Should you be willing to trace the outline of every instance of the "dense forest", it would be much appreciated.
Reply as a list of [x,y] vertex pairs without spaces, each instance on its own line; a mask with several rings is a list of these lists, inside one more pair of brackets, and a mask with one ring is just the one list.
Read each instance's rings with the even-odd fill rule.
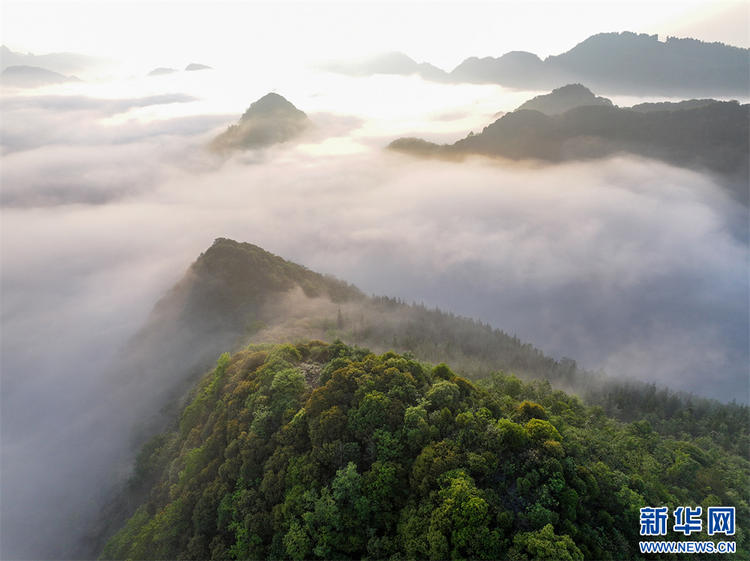
[[[735,402],[725,403],[633,380],[613,379],[602,371],[593,372],[579,367],[576,361],[568,358],[552,359],[530,344],[482,322],[416,304],[409,305],[394,298],[374,297],[371,301],[384,312],[382,317],[404,315],[408,320],[389,323],[379,319],[360,328],[353,321],[349,330],[332,328],[326,332],[326,339],[339,338],[350,343],[406,352],[433,364],[444,362],[451,365],[463,377],[479,383],[497,371],[511,372],[523,381],[545,380],[555,388],[578,394],[586,404],[602,406],[607,416],[627,422],[646,420],[660,434],[680,439],[703,438],[741,457],[750,458],[750,407]],[[331,318],[324,321],[328,328],[335,324]],[[349,318],[345,316],[339,321],[345,326]]]
[[[232,355],[222,354],[215,368],[201,380],[168,431],[149,440],[140,451],[127,493],[142,502],[133,515],[105,547],[101,559],[344,559],[348,558],[639,559],[639,512],[644,507],[735,507],[736,535],[707,537],[706,528],[688,538],[670,529],[663,540],[727,540],[736,542],[737,552],[720,558],[748,558],[750,465],[746,457],[693,432],[712,427],[694,414],[671,418],[676,436],[661,436],[647,419],[625,423],[608,418],[603,407],[585,405],[579,397],[556,390],[546,381],[523,382],[511,373],[494,372],[474,384],[442,363],[436,366],[416,360],[412,353],[379,355],[335,340],[331,345],[316,341],[294,345],[253,345]],[[739,430],[748,435],[747,408]]]

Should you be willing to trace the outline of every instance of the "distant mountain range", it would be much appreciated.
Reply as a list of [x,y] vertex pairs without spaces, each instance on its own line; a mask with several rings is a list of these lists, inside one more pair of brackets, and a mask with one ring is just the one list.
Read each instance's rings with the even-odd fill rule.
[[[712,100],[694,100],[676,103],[655,103],[641,104],[629,109],[616,107],[608,100],[596,96],[579,84],[558,89],[547,95],[537,97],[485,127],[481,133],[470,135],[450,145],[437,145],[418,138],[400,138],[389,144],[388,149],[423,157],[455,158],[473,154],[517,160],[531,159],[553,162],[604,158],[619,153],[628,153],[660,160],[674,165],[717,174],[733,196],[744,204],[748,205],[748,183],[750,175],[750,106]],[[572,108],[559,114],[566,107]]]
[[42,69],[68,77],[73,75],[87,79],[87,74],[104,72],[113,65],[114,61],[104,58],[72,53],[55,53],[40,55],[18,53],[11,50],[3,44],[0,48],[0,66],[3,71],[10,67],[26,66]]
[[[178,70],[173,68],[163,67],[159,67],[149,72],[148,76],[159,76],[173,74],[178,72]],[[194,71],[204,70],[208,70],[212,69],[211,67],[203,64],[195,63],[189,63],[183,71],[189,72]]]
[[379,54],[359,60],[330,62],[318,65],[320,70],[357,77],[379,74],[388,74],[409,76],[416,74],[427,80],[439,82],[450,82],[447,73],[439,68],[428,63],[418,63],[403,53],[394,51]]
[[[116,64],[113,60],[74,53],[55,53],[40,55],[18,53],[11,50],[3,44],[0,48],[0,62],[3,83],[10,86],[29,88],[70,81],[81,81],[77,76],[82,76],[86,79],[97,76]],[[147,76],[158,76],[179,72],[174,68],[159,67],[151,71]],[[211,69],[211,67],[201,63],[189,63],[184,71],[193,71]]]
[[515,50],[498,57],[468,58],[449,73],[427,63],[419,64],[402,53],[389,53],[356,62],[340,62],[327,64],[321,69],[356,76],[377,74],[420,75],[424,80],[451,83],[497,84],[511,88],[535,90],[551,89],[561,84],[581,82],[609,94],[700,96],[747,95],[750,78],[750,49],[740,48],[718,43],[708,43],[694,39],[669,37],[663,42],[655,35],[623,33],[602,33],[590,37],[565,53],[542,60],[536,54]]
[[150,72],[149,72],[148,76],[159,76],[172,74],[177,72],[177,70],[172,68],[162,67],[158,67],[160,68],[156,68]]
[[75,76],[68,76],[38,67],[22,65],[20,66],[10,66],[4,69],[0,75],[3,85],[24,88],[32,88],[47,85],[74,82],[81,82],[83,81]]
[[[21,88],[34,88],[49,85],[83,81],[81,77],[87,79],[99,77],[115,64],[114,60],[69,52],[37,55],[30,53],[25,54],[13,51],[3,44],[0,48],[0,66],[3,70],[1,75],[3,85]],[[150,75],[164,74],[166,69],[155,69]]]
[[191,63],[186,66],[185,71],[191,71],[208,70],[212,69],[211,67],[203,64],[197,63]]
[[303,111],[301,111],[279,94],[269,93],[252,104],[241,117],[237,124],[229,126],[227,130],[216,137],[208,147],[212,150],[218,152],[225,152],[240,149],[257,149],[292,140],[314,125]]

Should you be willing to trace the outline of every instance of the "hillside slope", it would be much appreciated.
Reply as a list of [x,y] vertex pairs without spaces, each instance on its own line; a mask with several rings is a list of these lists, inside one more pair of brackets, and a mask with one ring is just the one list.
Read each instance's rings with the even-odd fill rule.
[[365,297],[358,289],[332,277],[327,277],[285,260],[251,244],[219,238],[189,267],[184,276],[155,306],[144,325],[120,353],[119,360],[123,384],[141,384],[153,376],[153,364],[159,364],[158,387],[152,398],[157,409],[162,404],[176,398],[186,391],[185,383],[192,383],[222,352],[239,348],[248,336],[276,320],[278,316],[273,309],[276,302],[296,289],[308,298],[319,297],[339,305],[350,300],[359,300]]

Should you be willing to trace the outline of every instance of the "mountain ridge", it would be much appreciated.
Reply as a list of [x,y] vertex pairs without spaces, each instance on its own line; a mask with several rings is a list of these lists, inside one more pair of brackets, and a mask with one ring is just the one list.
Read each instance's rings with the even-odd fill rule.
[[750,78],[750,49],[686,38],[669,37],[662,43],[656,35],[640,34],[626,31],[598,34],[591,36],[564,53],[547,57],[543,60],[537,55],[523,51],[512,51],[497,57],[469,57],[448,73],[427,63],[418,64],[403,53],[390,53],[390,59],[399,63],[388,66],[389,59],[383,56],[360,62],[335,63],[322,67],[327,70],[352,75],[388,74],[417,75],[428,81],[452,83],[496,84],[515,89],[539,90],[552,89],[562,83],[584,83],[609,94],[683,96],[718,96],[747,95]]
[[[675,104],[648,104],[631,108],[619,108],[604,101],[597,105],[579,105],[559,114],[548,115],[538,110],[524,109],[527,104],[534,106],[532,99],[514,112],[507,113],[476,134],[472,134],[451,144],[439,145],[417,138],[402,138],[392,141],[386,149],[421,157],[444,158],[461,158],[471,154],[515,160],[534,160],[552,163],[606,158],[621,152],[663,161],[669,164],[714,174],[732,197],[747,207],[750,198],[747,187],[750,175],[750,106],[733,101],[697,100]],[[552,97],[535,98],[537,106],[545,105]],[[566,88],[560,88],[547,96],[553,96]]]
[[46,85],[76,82],[84,82],[76,76],[68,76],[36,66],[20,65],[18,66],[9,66],[4,69],[0,75],[3,84],[23,88],[34,88]]

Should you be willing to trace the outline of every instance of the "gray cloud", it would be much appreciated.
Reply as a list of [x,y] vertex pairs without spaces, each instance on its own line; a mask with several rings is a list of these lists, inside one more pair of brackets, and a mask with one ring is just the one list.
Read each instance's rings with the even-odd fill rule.
[[171,93],[169,94],[158,94],[136,98],[125,98],[113,99],[95,98],[79,95],[69,95],[65,96],[55,95],[13,97],[9,96],[3,100],[4,110],[14,112],[25,109],[40,109],[61,112],[88,112],[95,113],[100,116],[110,116],[120,113],[125,113],[131,109],[159,105],[177,103],[187,103],[198,101],[196,97],[182,93]]
[[102,119],[140,107],[168,103],[186,103],[197,99],[183,94],[169,94],[129,99],[96,99],[79,96],[58,97],[54,96],[10,98],[4,101],[2,149],[3,153],[3,187],[0,199],[4,207],[35,207],[80,204],[98,205],[147,192],[161,181],[170,164],[191,165],[207,161],[201,148],[197,157],[186,156],[189,146],[197,144],[191,137],[200,137],[197,143],[207,142],[210,132],[227,122],[227,116],[190,116],[144,122],[136,121],[121,126],[103,124]]
[[[207,129],[225,125],[232,117],[217,115],[201,115],[149,121],[135,121],[123,126],[104,125],[102,119],[120,114],[125,114],[132,109],[172,103],[190,103],[198,99],[191,96],[177,93],[152,95],[140,98],[112,99],[100,99],[81,96],[3,96],[3,120],[2,151],[3,157],[21,151],[32,150],[51,145],[60,146],[93,146],[98,149],[107,145],[120,145],[170,135],[181,137],[205,133]],[[169,141],[182,149],[185,140],[174,138]]]
[[615,376],[625,373],[722,398],[747,395],[747,247],[730,235],[721,212],[725,202],[705,178],[656,164],[620,158],[600,166],[582,165],[510,171],[483,164],[437,168],[414,166],[411,171],[363,196],[372,204],[357,207],[352,200],[342,201],[347,217],[332,217],[302,249],[288,248],[312,268],[332,267],[329,255],[336,255],[334,272],[368,291],[398,295],[480,318],[533,343],[555,356],[569,355],[591,369],[606,365]]

